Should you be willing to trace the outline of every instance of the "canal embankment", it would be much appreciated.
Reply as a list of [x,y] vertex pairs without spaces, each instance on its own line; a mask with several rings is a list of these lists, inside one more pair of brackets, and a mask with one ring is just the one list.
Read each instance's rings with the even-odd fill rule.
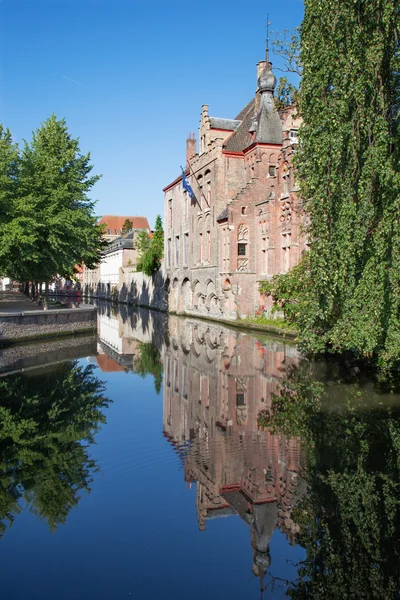
[[47,310],[38,306],[19,292],[1,292],[0,297],[0,345],[4,345],[46,338],[95,332],[97,331],[97,308],[93,306],[87,306],[80,308],[67,309],[51,308]]

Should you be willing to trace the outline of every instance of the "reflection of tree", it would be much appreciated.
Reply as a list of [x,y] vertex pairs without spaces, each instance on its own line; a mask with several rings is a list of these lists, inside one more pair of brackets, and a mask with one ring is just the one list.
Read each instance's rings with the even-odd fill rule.
[[160,392],[162,383],[163,367],[160,353],[156,346],[151,343],[138,343],[138,352],[134,359],[133,370],[134,372],[144,378],[148,374],[153,374],[155,390],[158,395]]
[[287,593],[293,598],[395,598],[399,588],[400,566],[400,470],[400,408],[383,408],[378,396],[371,393],[371,387],[362,388],[347,384],[339,387],[329,383],[324,387],[313,379],[312,365],[304,364],[292,370],[274,401],[271,414],[260,414],[263,424],[267,422],[287,434],[299,436],[306,442],[308,492],[293,515],[300,526],[298,541],[307,549],[307,559],[299,566],[299,580]]
[[34,514],[45,521],[52,530],[65,521],[70,509],[79,502],[79,490],[89,491],[96,465],[89,457],[86,444],[92,443],[101,423],[106,423],[101,409],[107,406],[108,400],[103,396],[104,386],[93,374],[93,366],[82,368],[75,362],[70,362],[25,378],[20,374],[0,379],[0,536],[19,511],[18,499],[22,496]]

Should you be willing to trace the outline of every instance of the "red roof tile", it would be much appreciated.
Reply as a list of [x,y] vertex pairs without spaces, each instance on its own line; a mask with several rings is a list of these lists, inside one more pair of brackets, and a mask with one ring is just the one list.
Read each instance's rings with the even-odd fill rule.
[[133,229],[147,229],[150,233],[150,227],[147,218],[142,216],[126,216],[104,215],[98,222],[99,225],[106,223],[108,229],[114,234],[116,228],[119,234],[124,223],[127,218],[133,223]]

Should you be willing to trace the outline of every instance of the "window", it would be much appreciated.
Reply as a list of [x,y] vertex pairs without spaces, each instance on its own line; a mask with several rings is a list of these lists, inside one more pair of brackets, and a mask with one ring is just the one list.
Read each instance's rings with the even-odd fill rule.
[[118,231],[119,230],[115,229],[115,235],[118,235]]
[[111,229],[108,229],[108,234],[111,235]]
[[238,256],[246,256],[246,244],[242,243],[238,243]]
[[171,241],[170,237],[167,241],[167,266],[170,267],[171,267]]
[[183,259],[184,266],[188,264],[189,250],[189,235],[190,234],[186,233],[184,234]]
[[211,260],[211,235],[210,231],[207,231],[207,261],[210,262]]
[[197,180],[198,185],[199,189],[199,205],[200,210],[201,210],[204,204],[203,197],[203,179],[202,175],[200,175]]
[[207,170],[204,175],[206,183],[206,200],[209,208],[211,205],[211,172],[208,170]]
[[228,228],[224,227],[222,230],[222,241],[221,239],[222,247],[222,264],[223,272],[228,272],[229,270],[229,232]]
[[249,271],[249,260],[247,256],[248,252],[246,247],[249,239],[249,228],[247,224],[243,223],[238,226],[237,243],[238,241],[237,249],[237,253],[238,257],[237,262],[237,267],[238,271]]
[[169,228],[172,228],[172,200],[171,198],[168,202],[168,220]]
[[275,165],[270,165],[269,168],[269,176],[273,177],[274,175],[275,177]]
[[282,241],[283,261],[283,265],[282,263],[283,271],[285,272],[289,271],[290,267],[290,252],[291,238],[291,234],[289,233],[285,233],[287,234],[282,234]]
[[179,267],[179,251],[180,247],[179,242],[179,236],[176,236],[175,239],[175,267]]
[[267,236],[267,224],[264,220],[264,222],[260,223],[261,231],[261,242],[260,246],[261,250],[261,262],[260,269],[261,273],[268,274],[268,257],[269,239]]
[[245,402],[244,393],[237,393],[236,396],[236,405],[239,406],[244,406],[245,404]]
[[297,144],[298,142],[298,131],[296,130],[290,130],[289,135],[290,141],[293,145],[293,143]]
[[247,213],[247,207],[243,206],[242,208],[241,206],[241,214],[244,215]]
[[203,261],[203,235],[201,232],[199,235],[199,262],[202,263]]

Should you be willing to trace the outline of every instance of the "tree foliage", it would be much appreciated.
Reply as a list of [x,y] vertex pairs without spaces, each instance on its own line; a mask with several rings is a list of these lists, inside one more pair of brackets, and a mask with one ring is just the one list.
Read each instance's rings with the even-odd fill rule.
[[136,246],[139,252],[139,259],[137,267],[137,270],[145,273],[146,275],[151,276],[160,268],[163,255],[164,239],[164,234],[161,216],[157,215],[153,236],[151,239],[146,230],[140,232],[137,239]]
[[0,268],[2,273],[22,281],[30,280],[48,281],[58,274],[72,276],[76,265],[83,262],[90,268],[97,264],[100,258],[100,252],[104,245],[101,228],[97,226],[93,202],[86,196],[100,177],[91,175],[90,154],[82,155],[79,148],[79,141],[70,137],[65,120],[58,121],[54,114],[33,133],[32,141],[26,144],[20,153],[13,144],[7,132],[0,136],[0,195],[8,200],[5,218],[0,220]]
[[309,222],[308,233],[311,245],[307,267],[301,271],[308,298],[306,303],[298,299],[302,347],[312,351],[330,349],[336,352],[351,351],[361,356],[375,360],[382,368],[397,364],[400,357],[400,232],[399,209],[400,187],[400,133],[398,124],[400,80],[399,29],[400,9],[394,0],[360,1],[306,0],[305,15],[301,30],[301,62],[303,69],[299,101],[299,109],[303,122],[300,132],[299,150],[296,157],[297,177]]
[[302,461],[307,489],[292,515],[300,530],[296,541],[308,551],[306,557],[298,566],[298,580],[290,585],[287,593],[289,597],[318,599],[369,598],[393,599],[398,598],[400,575],[400,410],[392,396],[381,396],[371,384],[360,386],[343,366],[331,363],[324,366],[325,372],[322,378],[318,363],[304,361],[289,371],[278,394],[274,396],[271,412],[266,411],[260,415],[260,424],[269,425],[273,431],[300,438],[303,442]]
[[156,393],[159,394],[161,390],[163,371],[163,365],[160,353],[156,346],[151,343],[138,343],[138,352],[134,359],[133,367],[133,371],[144,378],[147,374],[151,374],[154,379],[154,385]]
[[128,217],[124,222],[121,229],[121,234],[125,234],[133,230],[133,223]]
[[[284,68],[274,67],[275,70],[283,71],[290,74],[294,74],[297,82],[302,74],[302,66],[300,54],[300,27],[297,27],[292,30],[286,29],[273,35],[272,42],[272,50],[275,55],[284,59]],[[277,108],[281,110],[298,103],[298,86],[286,76],[280,78],[277,86],[275,90],[275,104]]]
[[94,375],[92,366],[81,368],[74,361],[28,376],[17,374],[0,379],[0,536],[13,521],[20,510],[18,499],[23,497],[32,512],[47,523],[51,530],[64,523],[71,508],[78,503],[80,490],[90,491],[92,476],[97,468],[95,463],[89,456],[87,446],[94,442],[94,435],[105,418],[102,409],[108,405],[109,400],[104,397],[104,386]]

